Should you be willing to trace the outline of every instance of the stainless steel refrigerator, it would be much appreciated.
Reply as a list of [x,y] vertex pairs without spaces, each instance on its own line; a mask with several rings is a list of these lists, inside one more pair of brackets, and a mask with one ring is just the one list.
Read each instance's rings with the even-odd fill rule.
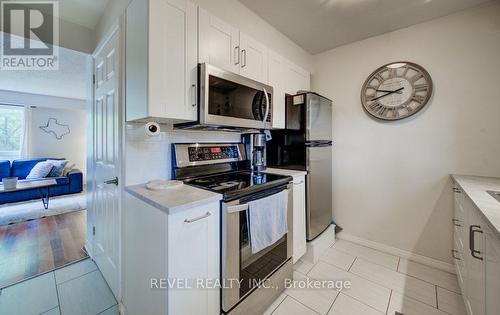
[[269,167],[289,169],[304,170],[308,172],[306,179],[306,203],[307,239],[312,240],[322,233],[331,224],[332,216],[332,101],[316,93],[308,92],[287,97],[286,108],[286,129],[270,131],[272,138],[267,144],[267,163]]

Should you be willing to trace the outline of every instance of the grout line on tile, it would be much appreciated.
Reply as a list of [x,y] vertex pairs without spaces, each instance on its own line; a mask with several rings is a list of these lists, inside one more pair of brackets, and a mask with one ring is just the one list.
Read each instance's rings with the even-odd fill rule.
[[[395,291],[407,297],[411,297],[404,292],[401,292],[400,290],[392,288],[378,282],[376,282],[370,279],[368,279],[363,276],[353,272],[349,272],[352,274],[365,280],[392,291]],[[429,304],[425,302],[412,297],[411,298],[421,303],[425,304],[434,308],[436,308],[436,306]],[[430,284],[434,286],[436,285],[434,284]]]
[[340,290],[336,295],[334,299],[332,304],[330,306],[327,312],[325,313],[328,314],[329,314],[333,306],[337,300],[341,293]]
[[75,280],[80,278],[84,276],[94,272],[99,271],[99,269],[96,269],[91,271],[78,276],[78,277],[73,278],[62,282],[58,284],[57,283],[56,281],[56,286],[57,286],[67,283],[67,282]]
[[389,311],[390,304],[392,297],[393,290],[391,290],[388,303],[387,306],[386,312],[384,313],[388,314],[388,309]]
[[288,296],[287,294],[283,292],[284,296],[285,294],[285,298],[283,298],[277,306],[271,311],[270,315],[272,315],[278,308]]
[[101,314],[114,307],[119,304],[117,303],[115,303],[115,304],[98,313],[97,315]]
[[438,295],[437,290],[437,285],[435,285],[436,300],[436,308],[439,309]]
[[356,256],[353,261],[349,267],[347,271],[349,272],[356,261],[358,257]]
[[[343,294],[350,298],[370,308],[377,311],[377,312],[382,313],[380,310],[375,308],[370,305],[367,304],[363,301],[348,294]],[[343,293],[339,292],[339,295]]]
[[60,315],[62,311],[61,310],[60,301],[59,296],[57,283],[55,275],[55,272],[53,272],[54,286],[55,284],[56,293],[58,304],[59,309],[59,313]]
[[317,314],[320,314],[314,310],[301,302],[291,296],[287,296],[288,299],[288,297],[294,300],[303,306]]

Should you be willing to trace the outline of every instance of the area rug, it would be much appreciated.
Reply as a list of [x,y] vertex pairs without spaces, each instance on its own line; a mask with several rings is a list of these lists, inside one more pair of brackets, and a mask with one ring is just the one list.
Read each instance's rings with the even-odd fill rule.
[[84,193],[67,196],[51,197],[49,203],[49,208],[45,210],[41,200],[34,200],[23,202],[0,205],[0,226],[10,224],[21,222],[34,219],[86,209],[86,194]]

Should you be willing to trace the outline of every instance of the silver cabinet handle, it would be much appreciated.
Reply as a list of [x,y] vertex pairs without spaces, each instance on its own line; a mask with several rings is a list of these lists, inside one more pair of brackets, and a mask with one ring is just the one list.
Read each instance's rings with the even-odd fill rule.
[[246,67],[246,51],[247,50],[243,49],[241,51],[242,58],[241,67],[242,68]]
[[113,184],[117,186],[118,186],[119,182],[118,177],[116,177],[113,179],[104,181],[105,184]]
[[[477,225],[471,225],[469,228],[469,247],[471,254],[471,256],[479,260],[483,260],[484,259],[476,254],[481,254],[481,251],[475,249],[475,240],[474,235],[475,233],[479,233],[483,234],[483,231],[481,230],[481,226]],[[478,228],[478,230],[474,229],[477,228]]]
[[265,125],[268,116],[269,114],[270,107],[268,94],[265,88],[263,88],[264,96],[265,94],[266,104],[266,109],[263,119],[262,123],[263,122]]
[[452,255],[455,260],[462,260],[460,258],[456,257],[455,253],[459,253],[457,252],[459,251],[455,250],[450,251],[452,252]]
[[191,223],[201,220],[210,216],[211,216],[211,213],[209,212],[205,213],[207,214],[191,219],[185,219],[184,222],[187,223]]
[[459,227],[463,226],[462,225],[458,223],[461,222],[460,220],[456,219],[452,219],[453,224],[458,227]]
[[240,47],[238,46],[237,45],[234,49],[234,57],[235,63],[233,64],[238,65],[240,62]]
[[192,107],[196,107],[197,103],[197,95],[196,84],[192,84],[191,86],[192,90],[192,95],[193,93],[192,98],[193,96],[192,103]]
[[453,190],[455,193],[460,193],[463,192],[459,189],[454,187]]

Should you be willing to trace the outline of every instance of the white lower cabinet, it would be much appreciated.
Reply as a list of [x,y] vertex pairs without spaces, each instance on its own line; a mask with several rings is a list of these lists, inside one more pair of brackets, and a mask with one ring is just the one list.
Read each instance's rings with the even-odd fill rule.
[[200,287],[196,285],[197,278],[201,281],[219,279],[220,272],[219,231],[219,205],[217,201],[169,215],[162,211],[127,193],[124,214],[124,231],[123,254],[124,259],[123,302],[128,315],[156,314],[167,315],[179,315],[190,314],[211,315],[220,314],[220,290]]
[[500,313],[500,240],[489,232],[486,234],[485,245],[485,273],[488,277],[485,277],[485,288],[486,296],[485,300],[486,314],[496,314]]
[[306,242],[306,199],[305,176],[301,176],[299,177],[295,177],[293,183],[293,263],[295,263],[305,254],[307,249]]
[[489,225],[483,216],[463,190],[456,184],[454,190],[455,195],[454,202],[454,216],[452,220],[454,225],[454,245],[453,254],[458,278],[468,315],[495,315],[500,314],[500,237]]

